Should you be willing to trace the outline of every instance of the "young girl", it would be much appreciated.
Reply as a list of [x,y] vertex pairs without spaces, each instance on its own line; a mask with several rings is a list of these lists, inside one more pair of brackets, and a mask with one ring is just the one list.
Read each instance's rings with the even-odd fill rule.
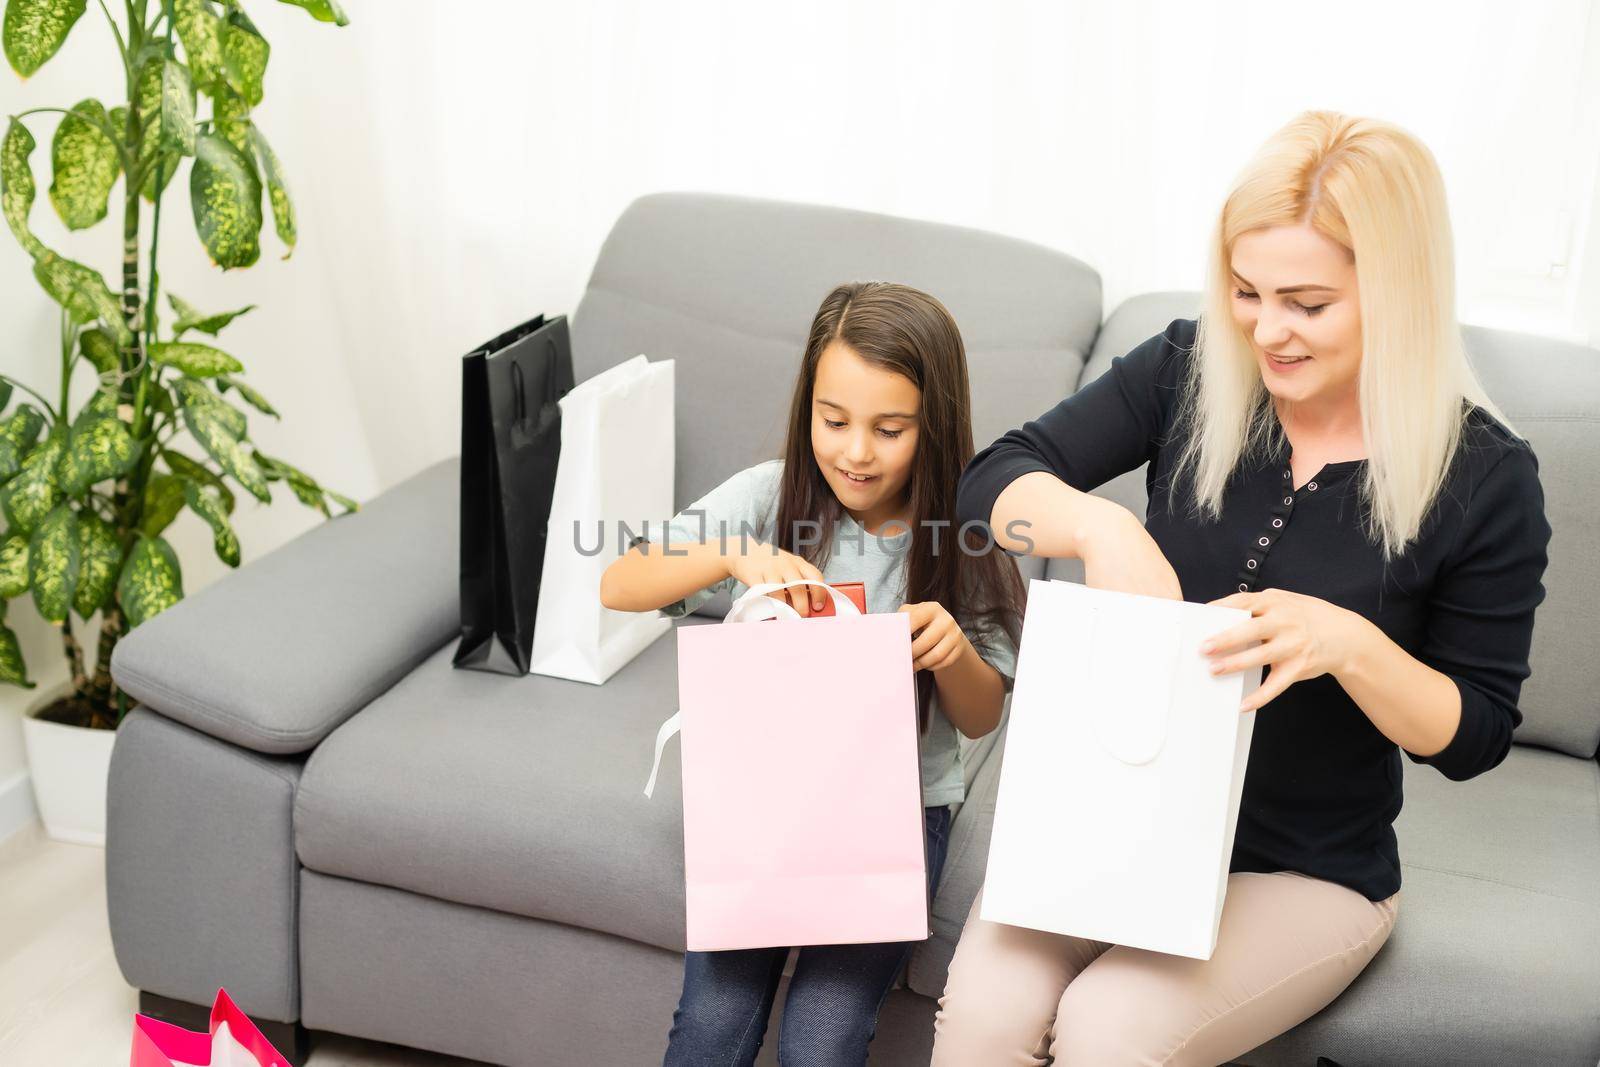
[[[841,285],[827,296],[813,321],[793,396],[784,457],[739,472],[672,520],[663,544],[640,543],[607,569],[601,585],[602,601],[613,609],[687,615],[723,589],[736,597],[757,583],[812,579],[865,582],[869,612],[906,612],[910,617],[912,665],[918,674],[921,761],[930,893],[936,887],[946,852],[951,806],[965,798],[956,731],[974,739],[996,728],[1014,672],[1023,589],[1016,563],[983,534],[954,524],[956,480],[973,454],[964,346],[954,321],[939,301],[915,289],[883,282]],[[879,1010],[912,946],[908,943],[807,946],[800,951],[784,1010],[778,1053],[785,1066],[864,1064]],[[682,995],[670,1035],[666,1065],[754,1063],[789,950],[774,948],[687,954]],[[804,616],[824,606],[825,592],[805,585],[778,593]]]

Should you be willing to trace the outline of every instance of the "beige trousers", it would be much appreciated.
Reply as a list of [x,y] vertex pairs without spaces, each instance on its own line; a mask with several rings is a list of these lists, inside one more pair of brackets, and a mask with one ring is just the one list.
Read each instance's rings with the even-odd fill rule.
[[1376,904],[1355,891],[1329,882],[1287,872],[1231,874],[1216,948],[1211,960],[1201,961],[980,920],[981,891],[964,928],[935,1021],[934,1067],[995,1067],[1054,1063],[1059,1067],[1142,1065],[1216,1065],[1228,1062],[1303,1021],[1333,1001],[1376,955],[1394,927],[1400,894]]

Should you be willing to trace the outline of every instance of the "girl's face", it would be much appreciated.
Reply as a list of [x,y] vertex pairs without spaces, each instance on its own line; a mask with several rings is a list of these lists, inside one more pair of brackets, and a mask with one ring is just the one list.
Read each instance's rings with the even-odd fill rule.
[[1297,404],[1352,401],[1359,395],[1357,382],[1362,354],[1358,285],[1353,258],[1344,247],[1307,225],[1269,227],[1245,233],[1235,240],[1231,260],[1233,291],[1231,303],[1235,321],[1249,340],[1267,391],[1276,399]]
[[813,386],[811,437],[815,459],[828,484],[846,510],[872,532],[883,522],[899,516],[919,437],[920,390],[907,377],[866,362],[853,349],[835,340],[820,355]]

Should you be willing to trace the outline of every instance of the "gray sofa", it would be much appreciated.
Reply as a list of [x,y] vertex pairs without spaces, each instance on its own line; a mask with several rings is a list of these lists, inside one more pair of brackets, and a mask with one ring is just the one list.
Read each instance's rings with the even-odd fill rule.
[[[238,571],[134,631],[117,648],[112,672],[140,704],[119,731],[110,772],[107,872],[111,928],[118,964],[150,1008],[176,1018],[221,986],[289,1042],[302,1025],[513,1065],[658,1064],[678,993],[683,936],[680,771],[670,752],[653,802],[641,796],[656,727],[675,706],[675,633],[663,638],[603,686],[451,670],[457,605],[457,461],[448,459]],[[1400,833],[1406,886],[1398,931],[1370,969],[1331,1008],[1243,1059],[1247,1064],[1311,1066],[1322,1055],[1346,1064],[1595,1064],[1600,1057],[1600,577],[1600,506],[1600,351],[1474,328],[1468,342],[1488,386],[1538,452],[1554,538],[1518,742],[1503,766],[1464,785],[1409,764]],[[677,360],[677,500],[687,502],[738,468],[778,453],[788,392],[811,314],[830,285],[853,277],[898,279],[936,293],[955,313],[968,344],[979,445],[1045,409],[1175,317],[1196,313],[1195,293],[1150,294],[1127,301],[1103,321],[1097,274],[1068,255],[993,234],[842,210],[700,195],[653,195],[633,204],[613,227],[572,324],[579,380],[638,352]],[[934,1008],[960,928],[983,874],[1004,729],[964,749],[970,794],[957,819],[930,938],[883,1011],[873,1064],[926,1063]],[[1143,514],[1142,474],[1101,489]],[[1049,573],[1073,578],[1075,563],[1055,563]]]

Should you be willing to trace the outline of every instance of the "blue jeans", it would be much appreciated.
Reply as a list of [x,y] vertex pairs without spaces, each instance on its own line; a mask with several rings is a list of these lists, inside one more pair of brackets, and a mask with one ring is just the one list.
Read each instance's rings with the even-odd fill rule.
[[[875,1033],[879,1011],[914,943],[913,942],[802,947],[788,991],[778,1042],[778,1060],[785,1067],[847,1067],[866,1064],[868,1045]],[[750,1067],[760,1050],[789,950],[784,948],[687,953],[682,995],[673,1023],[663,1067]],[[947,851],[951,814],[949,806],[924,809],[930,895],[937,886]]]

